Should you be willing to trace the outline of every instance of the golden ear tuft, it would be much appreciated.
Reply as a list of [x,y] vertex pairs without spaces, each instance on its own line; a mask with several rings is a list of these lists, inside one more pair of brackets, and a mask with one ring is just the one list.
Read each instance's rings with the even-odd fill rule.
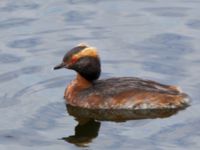
[[92,47],[87,47],[81,51],[77,54],[75,54],[75,55],[78,59],[84,57],[88,56],[91,57],[98,57],[98,54],[96,48]]

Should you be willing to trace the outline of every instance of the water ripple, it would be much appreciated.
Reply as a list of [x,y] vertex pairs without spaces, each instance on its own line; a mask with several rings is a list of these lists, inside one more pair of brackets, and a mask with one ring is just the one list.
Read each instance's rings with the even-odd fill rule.
[[56,119],[64,117],[66,114],[64,110],[66,109],[62,102],[58,103],[58,102],[54,103],[50,103],[47,105],[39,109],[34,116],[30,118],[26,121],[25,120],[24,126],[29,128],[38,130],[42,130],[42,131],[51,129],[55,127],[56,127]]
[[[183,77],[184,76],[185,76],[184,72],[183,74],[184,70],[182,67],[181,69],[179,65],[173,65],[163,64],[165,63],[161,64],[160,62],[146,61],[148,62],[143,62],[144,67],[143,67],[145,70],[154,72],[161,73],[167,75],[176,74],[178,77],[178,75]],[[174,70],[180,70],[176,72]]]
[[188,22],[187,25],[188,26],[193,29],[195,29],[200,30],[200,20],[192,20]]
[[[151,136],[151,139],[153,139],[153,141],[155,141],[159,140],[164,142],[165,143],[169,143],[174,146],[177,145],[181,147],[181,149],[190,149],[196,147],[198,147],[198,144],[194,142],[192,142],[196,137],[199,137],[200,133],[199,126],[200,120],[195,120],[191,122],[187,122],[187,124],[184,123],[180,124],[174,124],[163,129]],[[156,142],[154,142],[153,143],[157,145]],[[197,140],[199,138],[195,139]]]
[[5,6],[1,7],[0,6],[0,11],[5,12],[10,12],[15,11],[20,9],[24,9],[22,10],[26,9],[30,10],[31,9],[35,9],[39,8],[39,5],[35,3],[31,3],[27,1],[21,1],[15,2],[17,1],[10,1],[12,2],[8,2]]
[[[184,58],[183,56],[190,53],[194,51],[194,50],[191,44],[192,39],[191,37],[179,34],[171,33],[161,33],[163,34],[158,34],[147,39],[134,45],[134,49],[138,50],[138,51],[143,58],[148,58],[146,59],[150,61],[145,61],[145,59],[142,60],[143,66],[144,69],[152,72],[156,72],[165,75],[169,75],[171,80],[177,81],[181,79],[181,77],[183,77],[187,75],[187,73],[185,73],[185,69],[182,64]],[[175,74],[178,76],[171,76],[171,74]]]
[[90,4],[93,3],[91,4],[96,4],[100,2],[99,0],[83,0],[85,1],[81,0],[66,0],[68,4],[82,4],[80,3],[88,4],[86,3]]
[[12,48],[28,48],[35,47],[41,43],[40,39],[36,38],[31,37],[33,38],[29,38],[23,39],[15,40],[9,43],[8,46]]
[[96,12],[88,11],[75,11],[74,10],[67,12],[65,15],[65,21],[70,24],[73,23],[71,24],[75,23],[79,23],[77,24],[84,23],[86,21],[91,19],[92,17],[93,16],[94,16]]
[[0,143],[11,143],[16,145],[20,144],[21,145],[31,146],[46,145],[50,145],[53,143],[45,139],[46,138],[34,130],[28,129],[12,129],[10,130],[4,130],[0,132]]
[[66,109],[62,102],[53,102],[55,103],[50,103],[42,107],[37,111],[35,115],[25,120],[23,125],[21,128],[15,129],[1,130],[0,133],[0,143],[8,143],[24,145],[29,146],[42,146],[54,144],[58,141],[54,138],[53,141],[44,136],[39,132],[37,131],[41,130],[43,132],[44,130],[48,131],[51,129],[56,128],[58,123],[57,124],[56,119],[65,117],[66,113],[65,114],[65,109]]
[[183,7],[153,7],[149,8],[145,8],[142,10],[146,10],[145,11],[153,13],[155,15],[165,17],[183,17],[187,15],[186,12],[187,14],[187,10],[189,10],[189,8]]
[[19,100],[14,97],[8,97],[8,96],[6,93],[4,96],[0,96],[0,108],[4,108],[12,106],[16,104],[18,104]]
[[37,92],[41,92],[43,90],[51,88],[55,88],[63,86],[63,87],[66,86],[67,80],[66,76],[62,76],[60,77],[53,78],[43,81],[39,82],[35,84],[25,87],[16,93],[13,97],[20,97],[25,95],[29,95]]
[[8,72],[1,74],[0,75],[0,83],[7,82],[20,76],[24,74],[30,74],[37,73],[41,71],[42,71],[42,67],[40,66],[28,66],[30,67],[25,67],[18,70],[16,70]]
[[[169,55],[171,56],[179,56],[186,53],[189,53],[194,50],[193,49],[190,43],[190,42],[192,39],[191,37],[178,34],[172,33],[161,33],[163,34],[158,34],[153,37],[151,37],[139,43],[134,45],[134,48],[140,50],[145,51],[145,53],[156,53],[160,55],[165,57]],[[173,55],[172,55],[168,52],[173,52]]]
[[0,63],[5,63],[3,64],[10,63],[18,63],[22,61],[23,59],[23,58],[12,54],[2,53],[0,55]]
[[0,23],[0,29],[1,29],[13,28],[14,26],[14,28],[18,26],[21,26],[28,25],[36,20],[37,19],[29,18],[8,18],[10,19],[1,20]]

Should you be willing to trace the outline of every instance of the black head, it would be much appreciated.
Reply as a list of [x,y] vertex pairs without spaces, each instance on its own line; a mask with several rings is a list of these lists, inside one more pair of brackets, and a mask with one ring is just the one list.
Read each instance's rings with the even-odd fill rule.
[[85,45],[82,44],[75,47],[65,54],[62,63],[54,67],[54,69],[59,69],[64,68],[71,69],[76,71],[83,77],[89,81],[92,81],[98,79],[100,75],[101,71],[100,59],[99,58],[96,49],[92,47]]

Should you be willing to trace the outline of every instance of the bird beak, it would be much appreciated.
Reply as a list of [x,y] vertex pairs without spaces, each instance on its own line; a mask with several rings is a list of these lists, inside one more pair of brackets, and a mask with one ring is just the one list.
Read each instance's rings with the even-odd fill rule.
[[63,68],[67,67],[66,66],[64,62],[60,63],[62,64],[56,65],[53,69],[55,70]]

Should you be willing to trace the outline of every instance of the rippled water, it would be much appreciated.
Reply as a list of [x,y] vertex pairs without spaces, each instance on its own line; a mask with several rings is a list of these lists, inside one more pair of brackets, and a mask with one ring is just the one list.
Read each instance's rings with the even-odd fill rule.
[[[200,0],[127,0],[123,1],[117,0],[52,0],[48,1],[34,0],[0,0],[0,90],[0,150],[15,149],[25,150],[30,149],[61,149],[87,149],[91,150],[110,149],[149,149],[156,150],[167,149],[181,150],[185,149],[196,150],[200,149],[200,109],[199,94],[200,82],[199,78],[200,72],[200,21],[199,16]],[[136,76],[156,80],[163,83],[169,84],[180,85],[185,92],[189,94],[192,100],[192,105],[188,108],[170,117],[161,119],[155,119],[135,120],[117,123],[110,121],[91,121],[85,126],[81,124],[77,125],[77,121],[67,113],[63,98],[63,92],[66,86],[74,76],[74,72],[65,70],[59,71],[52,71],[52,67],[61,61],[63,54],[69,49],[81,42],[85,42],[98,48],[101,56],[103,69],[102,77],[121,76]],[[89,139],[76,139],[83,135]]]

